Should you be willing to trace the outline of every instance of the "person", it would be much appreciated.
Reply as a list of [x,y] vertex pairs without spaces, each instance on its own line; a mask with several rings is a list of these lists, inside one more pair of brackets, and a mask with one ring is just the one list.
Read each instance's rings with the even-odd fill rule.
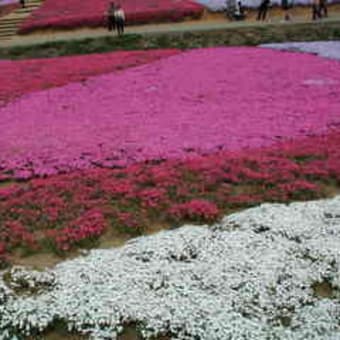
[[234,15],[234,18],[237,20],[243,20],[245,17],[245,13],[244,8],[241,2],[242,1],[238,1],[236,7]]
[[314,20],[321,19],[320,7],[320,3],[319,0],[313,0],[312,7],[312,19]]
[[319,0],[319,8],[320,16],[323,17],[328,17],[327,0]]
[[270,1],[271,0],[262,0],[262,1],[259,7],[258,11],[257,20],[262,20],[263,22],[266,18],[267,13]]
[[21,3],[22,8],[25,8],[25,0],[20,0],[20,5]]
[[121,6],[119,5],[118,5],[114,13],[115,21],[118,33],[119,36],[123,34],[124,33],[125,19],[125,14]]
[[292,6],[292,4],[289,4],[289,0],[282,0],[281,5],[281,6],[284,11],[284,19],[285,21],[289,21],[291,20],[291,16],[290,15],[289,10]]
[[107,18],[107,26],[109,31],[115,30],[116,29],[115,14],[116,7],[114,3],[112,2],[111,2],[108,9],[107,14],[106,12]]
[[226,0],[225,5],[225,11],[226,15],[229,19],[233,19],[235,18],[236,6],[237,8],[236,0]]

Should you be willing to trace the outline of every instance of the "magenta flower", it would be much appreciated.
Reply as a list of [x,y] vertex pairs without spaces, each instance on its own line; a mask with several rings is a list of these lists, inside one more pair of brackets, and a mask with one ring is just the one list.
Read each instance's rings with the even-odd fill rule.
[[222,150],[237,150],[266,146],[291,138],[302,138],[311,134],[321,134],[340,125],[338,93],[340,89],[340,70],[338,61],[324,60],[312,55],[282,52],[259,48],[211,48],[191,51],[116,73],[110,73],[91,78],[85,83],[73,83],[60,87],[28,94],[0,108],[0,175],[24,179],[35,176],[45,176],[57,173],[94,167],[124,167],[137,161],[175,159]]
[[[79,26],[92,27],[105,26],[105,19],[104,14],[107,10],[108,0],[94,0],[85,2],[80,0],[60,0],[56,1],[50,0],[45,0],[40,8],[33,13],[21,26],[20,32],[25,33],[29,32],[35,29],[39,29],[55,27],[60,28],[81,27]],[[120,2],[126,14],[126,19],[128,24],[143,23],[153,21],[174,21],[188,16],[192,17],[199,16],[203,13],[204,8],[193,1],[187,0],[147,0],[143,1],[125,0],[121,0]]]

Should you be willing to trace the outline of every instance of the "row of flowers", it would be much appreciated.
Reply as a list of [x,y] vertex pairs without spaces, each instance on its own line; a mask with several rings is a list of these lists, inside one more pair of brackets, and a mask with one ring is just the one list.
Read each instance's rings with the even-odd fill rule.
[[[152,159],[181,158],[191,154],[267,146],[286,138],[301,138],[312,133],[319,134],[340,123],[338,93],[340,89],[340,69],[337,61],[325,60],[312,55],[281,52],[260,48],[212,48],[193,50],[119,72],[96,76],[88,80],[29,94],[0,108],[0,175],[3,180],[14,178],[29,178],[94,167],[116,167]],[[78,70],[71,70],[69,79],[76,79],[83,70],[81,65]],[[61,73],[61,82],[68,78],[66,68]],[[22,83],[28,76],[17,79]],[[37,89],[41,84],[42,80],[37,80]],[[115,67],[109,62],[108,69]],[[51,80],[53,85],[60,80]]]
[[[20,29],[20,33],[26,33],[36,29],[55,28],[94,27],[105,26],[105,19],[104,14],[107,10],[108,0],[98,0],[85,2],[80,0],[62,0],[56,1],[50,0],[46,0],[39,9],[34,12],[23,24]],[[148,0],[138,2],[134,0],[121,0],[119,2],[125,10],[128,24],[144,23],[146,22],[179,20],[186,17],[199,17],[203,12],[203,7],[195,2],[188,0]]]
[[289,204],[268,204],[228,216],[212,228],[189,226],[147,237],[140,237],[119,249],[97,250],[83,257],[64,262],[55,267],[42,271],[17,266],[4,272],[0,281],[0,332],[2,340],[52,338],[131,339],[198,339],[202,340],[221,339],[332,340],[339,339],[340,280],[339,273],[339,254],[340,232],[339,225],[340,195],[333,199]]
[[198,156],[182,160],[169,160],[162,162],[151,162],[135,164],[123,169],[96,169],[79,171],[63,175],[52,176],[45,179],[34,179],[25,183],[3,186],[0,190],[0,252],[3,260],[15,249],[26,251],[37,251],[48,248],[60,252],[66,252],[77,246],[90,246],[111,228],[126,233],[135,235],[143,232],[151,225],[191,222],[208,223],[216,221],[221,214],[260,203],[264,201],[287,202],[293,200],[303,200],[325,196],[339,189],[340,181],[340,131],[336,130],[325,136],[312,136],[299,141],[286,142],[272,148],[253,150],[249,152],[220,152],[212,155]]
[[6,103],[18,97],[28,93],[64,85],[74,82],[86,81],[89,77],[116,71],[121,71],[127,68],[136,66],[147,63],[176,54],[180,51],[172,50],[129,51],[119,51],[110,53],[60,57],[53,58],[29,59],[15,61],[9,60],[4,60],[0,61],[0,72],[1,76],[0,89],[0,105]]

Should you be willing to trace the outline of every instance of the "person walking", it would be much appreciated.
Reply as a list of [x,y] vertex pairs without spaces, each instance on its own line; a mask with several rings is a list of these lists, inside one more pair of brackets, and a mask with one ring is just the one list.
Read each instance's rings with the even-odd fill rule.
[[319,0],[319,8],[320,16],[323,17],[328,17],[327,0]]
[[243,6],[240,0],[239,2],[238,0],[234,14],[234,18],[237,20],[244,20],[245,18],[245,11]]
[[312,7],[312,19],[314,20],[321,19],[320,6],[320,1],[318,0],[313,0]]
[[292,4],[288,2],[290,1],[288,0],[282,0],[281,2],[281,6],[284,12],[284,21],[289,21],[291,20],[291,16],[289,12],[289,10],[292,6]]
[[266,18],[269,5],[270,4],[270,0],[262,0],[262,1],[259,7],[258,11],[257,20],[260,20],[264,21]]
[[107,26],[109,31],[113,31],[116,29],[115,14],[116,7],[114,3],[112,1],[109,6],[107,13],[106,11],[107,21]]
[[20,5],[21,3],[22,8],[25,8],[25,4],[26,4],[25,0],[20,0]]
[[115,10],[114,14],[116,26],[117,27],[118,35],[120,36],[124,33],[125,21],[125,14],[121,6],[119,5],[118,5]]

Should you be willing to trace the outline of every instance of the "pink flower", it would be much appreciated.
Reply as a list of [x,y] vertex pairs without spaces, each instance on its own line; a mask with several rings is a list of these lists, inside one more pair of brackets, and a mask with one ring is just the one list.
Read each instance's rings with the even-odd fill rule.
[[[340,69],[337,61],[325,60],[308,54],[286,53],[258,48],[212,48],[191,50],[181,54],[177,51],[127,52],[115,54],[69,57],[53,60],[9,62],[0,63],[0,71],[5,80],[0,85],[0,95],[11,101],[11,95],[18,96],[30,92],[0,108],[0,177],[24,179],[98,167],[121,168],[144,161],[151,165],[165,160],[186,159],[218,152],[233,151],[239,158],[239,152],[273,145],[291,139],[301,140],[310,135],[321,135],[340,124],[339,103],[335,95],[340,89]],[[198,166],[192,159],[190,167],[194,170],[200,167],[202,176],[213,186],[216,179],[226,176],[230,182],[242,181],[243,176],[260,182],[264,180],[262,170],[230,164],[240,169],[225,175],[216,159],[216,169],[202,161]],[[141,63],[153,60],[155,62],[114,73],[120,63],[126,65],[124,59]],[[291,167],[300,167],[289,159],[281,160],[285,171],[280,174],[291,181]],[[321,76],[333,81],[323,84],[305,83],[307,78]],[[148,179],[139,175],[140,182],[155,181],[160,174],[155,173]],[[41,91],[43,84],[51,88]],[[333,168],[338,165],[334,163],[328,165]],[[232,99],[226,105],[226,97]]]
[[176,204],[171,207],[168,211],[169,216],[177,220],[185,220],[187,219],[191,221],[206,222],[210,222],[216,219],[219,214],[219,210],[216,205],[212,202],[200,199],[195,199],[188,202],[180,204]]
[[[45,0],[41,7],[37,10],[25,21],[20,30],[23,34],[36,29],[55,27],[64,28],[84,26],[104,26],[105,22],[104,13],[107,9],[108,2],[105,0],[93,0],[85,4],[80,0],[59,0],[57,1]],[[150,20],[162,21],[177,20],[187,16],[198,16],[202,14],[203,10],[202,6],[191,1],[185,0],[169,1],[171,0],[157,0],[157,2],[147,0],[140,2],[136,2],[132,0],[121,0],[120,3],[124,9],[128,24],[150,22]]]

